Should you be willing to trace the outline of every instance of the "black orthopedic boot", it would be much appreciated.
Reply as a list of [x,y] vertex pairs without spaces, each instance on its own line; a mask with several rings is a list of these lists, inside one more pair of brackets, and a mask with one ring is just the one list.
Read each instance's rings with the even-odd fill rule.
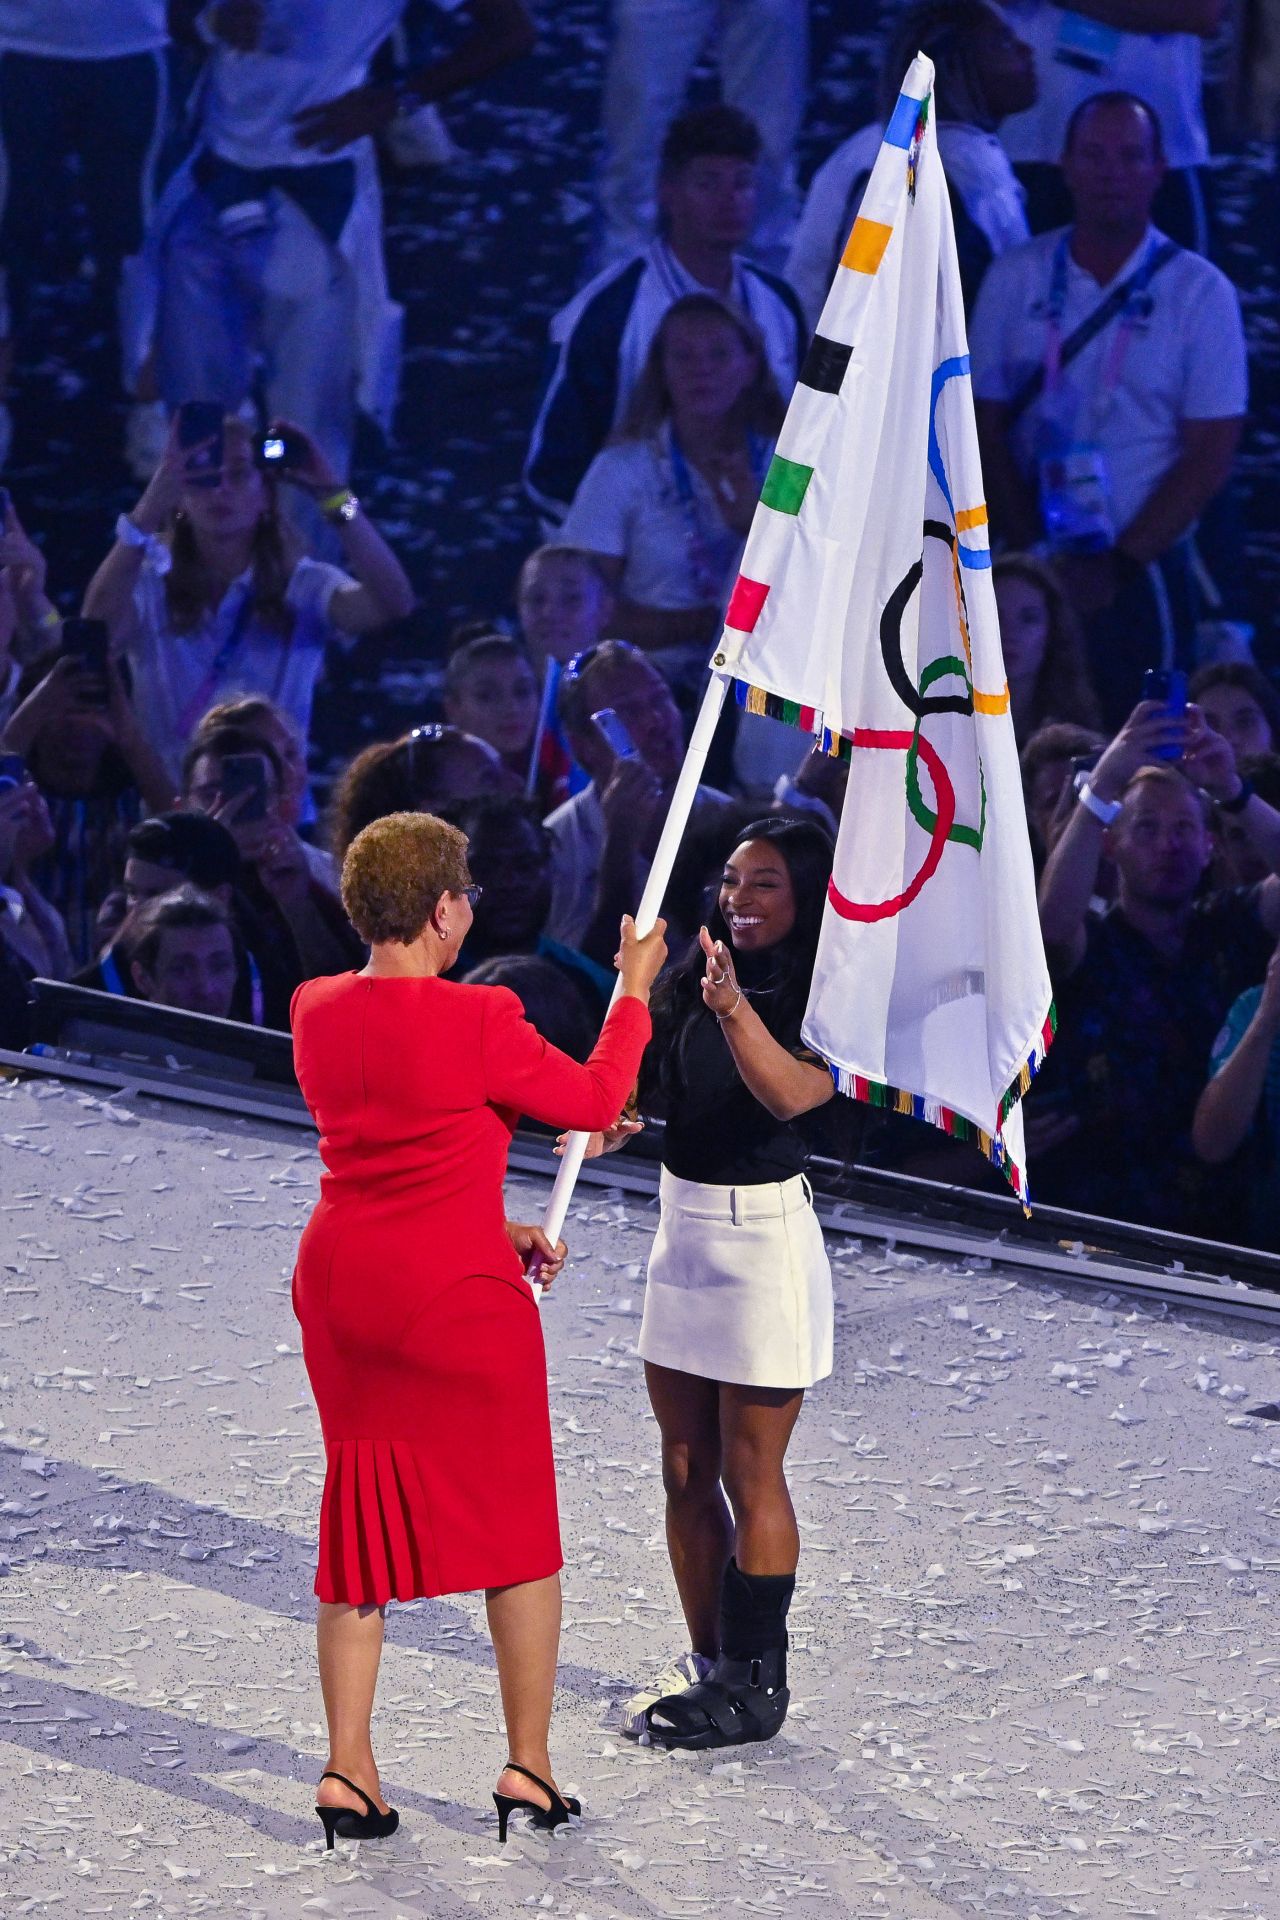
[[666,1746],[701,1750],[770,1739],[781,1729],[790,1700],[786,1681],[787,1615],[796,1583],[793,1575],[747,1575],[731,1559],[724,1575],[720,1611],[721,1649],[709,1677],[683,1692],[658,1701],[646,1711],[646,1722],[651,1739]]

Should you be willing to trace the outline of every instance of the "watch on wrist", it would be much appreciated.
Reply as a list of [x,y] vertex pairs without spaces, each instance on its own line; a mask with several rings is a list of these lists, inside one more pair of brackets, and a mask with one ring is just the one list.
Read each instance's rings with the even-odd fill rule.
[[348,523],[356,517],[360,509],[359,499],[349,488],[343,487],[324,497],[319,502],[320,510],[333,523]]
[[1090,785],[1086,783],[1079,790],[1078,796],[1079,804],[1083,807],[1104,825],[1111,825],[1122,811],[1123,804],[1120,800],[1109,802],[1094,793]]

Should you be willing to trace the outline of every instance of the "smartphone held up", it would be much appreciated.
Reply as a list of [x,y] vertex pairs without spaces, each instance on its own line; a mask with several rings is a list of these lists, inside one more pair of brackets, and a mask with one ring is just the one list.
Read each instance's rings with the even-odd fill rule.
[[268,807],[267,766],[261,754],[231,754],[222,761],[219,784],[223,798],[228,801],[241,801],[233,813],[236,825],[261,822],[267,817]]
[[61,631],[61,646],[63,655],[74,660],[91,682],[84,697],[85,704],[103,708],[108,704],[110,647],[108,624],[101,620],[70,617],[63,621]]
[[[1185,716],[1188,702],[1188,676],[1181,668],[1149,668],[1143,678],[1141,697],[1143,702],[1153,702],[1164,706],[1169,719],[1180,719]],[[1171,745],[1157,749],[1154,757],[1164,761],[1178,761],[1182,754],[1181,746]]]
[[224,409],[220,403],[208,401],[186,401],[177,409],[177,442],[185,457],[184,464],[187,479],[190,484],[211,487],[218,484],[224,457]]
[[257,439],[254,444],[255,463],[264,471],[291,474],[305,466],[309,452],[308,446],[298,434],[282,428],[276,428]]

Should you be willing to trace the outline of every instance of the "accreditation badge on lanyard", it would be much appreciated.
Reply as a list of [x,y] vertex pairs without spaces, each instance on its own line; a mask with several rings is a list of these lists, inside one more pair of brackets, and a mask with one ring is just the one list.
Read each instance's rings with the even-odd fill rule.
[[1159,244],[1153,241],[1134,280],[1092,390],[1084,394],[1064,388],[1062,377],[1062,339],[1069,261],[1069,235],[1064,234],[1055,251],[1050,292],[1043,393],[1036,449],[1042,519],[1048,543],[1054,551],[1099,552],[1114,546],[1117,533],[1108,457],[1099,437],[1119,382],[1135,321],[1151,309],[1146,290]]

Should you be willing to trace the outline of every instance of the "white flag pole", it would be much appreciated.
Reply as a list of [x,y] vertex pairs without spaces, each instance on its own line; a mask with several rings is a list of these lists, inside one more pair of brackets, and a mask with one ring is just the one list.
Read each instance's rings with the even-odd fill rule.
[[[656,921],[689,820],[729,685],[727,675],[713,670],[698,713],[635,918],[638,935],[649,933]],[[548,1239],[554,1245],[561,1235],[590,1136],[586,1133],[572,1133],[568,1138],[542,1224]],[[539,1298],[542,1291],[537,1279],[539,1264],[535,1257],[526,1274]],[[621,995],[621,976],[616,981],[610,1005]]]

